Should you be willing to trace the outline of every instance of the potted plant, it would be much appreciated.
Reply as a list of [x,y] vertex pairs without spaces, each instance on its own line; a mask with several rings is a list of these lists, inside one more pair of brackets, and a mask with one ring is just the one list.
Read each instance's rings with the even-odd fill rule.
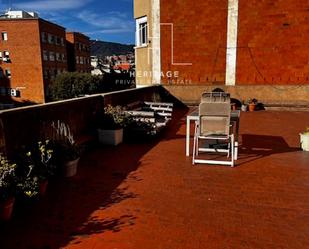
[[39,196],[40,192],[40,182],[38,177],[34,175],[33,174],[33,170],[34,166],[29,166],[27,174],[23,177],[21,177],[17,184],[17,189],[18,197],[23,200],[33,200],[37,198]]
[[78,145],[76,145],[76,143],[69,140],[55,140],[54,143],[54,150],[55,160],[56,162],[60,167],[61,174],[65,177],[71,177],[76,175],[77,171],[77,169],[80,157],[80,149]]
[[54,174],[55,167],[52,163],[52,156],[53,152],[52,145],[48,139],[44,141],[39,141],[33,146],[28,147],[24,146],[18,153],[16,159],[18,167],[18,174],[20,178],[19,185],[20,188],[23,188],[23,181],[27,181],[28,185],[33,181],[38,183],[39,187],[39,194],[43,196],[45,194],[47,187],[49,178]]
[[16,179],[16,164],[13,164],[9,162],[5,156],[1,155],[0,156],[0,220],[9,220],[12,214],[13,208],[15,201]]
[[52,126],[54,133],[52,136],[53,152],[53,160],[52,160],[54,164],[59,166],[58,169],[64,177],[71,177],[77,174],[77,170],[78,164],[80,157],[80,148],[75,141],[69,125],[59,120],[56,122],[52,122]]
[[249,99],[248,102],[249,110],[250,112],[255,111],[257,103],[258,102],[257,99]]
[[128,130],[127,134],[131,135],[128,137],[131,138],[135,140],[135,141],[138,139],[142,139],[154,137],[156,135],[157,135],[159,129],[155,123],[145,120],[136,120],[132,119],[128,124],[126,128],[126,130]]
[[248,108],[248,107],[244,100],[242,101],[241,110],[244,112],[246,112]]
[[309,125],[304,132],[300,134],[300,141],[301,147],[303,151],[309,151]]
[[39,192],[42,197],[45,193],[47,188],[49,178],[53,175],[55,170],[55,166],[52,163],[52,158],[53,152],[52,145],[49,140],[44,140],[46,141],[39,141],[35,146],[25,153],[24,160],[27,165],[33,165],[33,175],[37,177],[39,182]]
[[99,142],[103,144],[109,145],[113,145],[115,146],[123,142],[123,128],[127,125],[129,118],[129,116],[125,113],[123,108],[120,106],[116,106],[114,107],[110,105],[108,105],[108,106],[104,108],[104,113],[102,118],[99,118],[98,138]]

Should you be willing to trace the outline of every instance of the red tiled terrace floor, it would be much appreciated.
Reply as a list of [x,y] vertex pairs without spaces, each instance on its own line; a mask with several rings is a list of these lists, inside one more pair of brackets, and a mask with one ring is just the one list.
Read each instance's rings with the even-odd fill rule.
[[0,249],[47,249],[51,248],[84,249],[207,249],[232,249],[252,248],[256,249],[285,248],[305,249],[309,247],[309,153],[299,151],[299,133],[309,122],[309,113],[301,112],[259,112],[242,114],[240,128],[243,148],[240,152],[240,158],[238,167],[191,165],[191,158],[185,158],[185,112],[178,111],[174,122],[162,135],[160,139],[145,143],[125,143],[116,148],[103,147],[89,153],[82,158],[78,174],[75,178],[51,184],[47,194],[42,201],[22,210],[18,210],[10,223],[0,225]]

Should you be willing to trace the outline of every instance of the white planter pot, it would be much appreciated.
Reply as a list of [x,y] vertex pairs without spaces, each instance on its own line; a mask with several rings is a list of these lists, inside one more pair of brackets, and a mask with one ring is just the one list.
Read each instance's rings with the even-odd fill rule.
[[121,128],[122,129],[112,130],[106,130],[98,129],[98,138],[100,143],[108,145],[113,145],[115,146],[121,143],[122,143],[123,139],[123,129]]
[[78,164],[80,158],[78,158],[72,161],[66,162],[63,166],[63,171],[64,177],[70,177],[75,176],[77,172],[77,168]]
[[241,107],[241,111],[242,111],[246,112],[248,107],[247,105],[242,105]]
[[300,141],[301,147],[303,151],[309,151],[309,134],[300,134]]

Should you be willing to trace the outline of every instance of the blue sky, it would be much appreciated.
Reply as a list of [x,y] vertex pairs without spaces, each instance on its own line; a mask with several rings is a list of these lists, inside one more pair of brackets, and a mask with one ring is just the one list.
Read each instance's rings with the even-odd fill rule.
[[133,0],[1,0],[0,6],[2,13],[11,5],[14,10],[25,10],[39,12],[40,17],[56,23],[67,28],[66,30],[83,32],[84,33],[93,39],[117,42],[128,44],[134,44],[134,38],[135,26],[133,16]]

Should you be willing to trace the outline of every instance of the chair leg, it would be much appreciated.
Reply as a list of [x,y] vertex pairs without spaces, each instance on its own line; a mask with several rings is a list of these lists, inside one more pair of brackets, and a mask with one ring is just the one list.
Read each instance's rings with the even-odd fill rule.
[[192,162],[193,166],[195,163],[196,149],[197,135],[197,125],[195,127],[194,138],[193,149]]
[[227,158],[231,157],[230,156],[230,152],[231,146],[229,142],[228,143],[228,147]]
[[199,138],[197,134],[196,141],[196,156],[200,155],[199,154]]
[[235,156],[234,157],[235,161],[238,160],[238,141],[235,141]]
[[235,144],[234,143],[234,136],[232,133],[231,138],[231,167],[234,167],[234,151],[235,153],[234,148]]
[[193,150],[192,159],[192,163],[194,166],[195,162],[195,157],[196,151],[195,153],[196,145],[196,137],[194,136]]

